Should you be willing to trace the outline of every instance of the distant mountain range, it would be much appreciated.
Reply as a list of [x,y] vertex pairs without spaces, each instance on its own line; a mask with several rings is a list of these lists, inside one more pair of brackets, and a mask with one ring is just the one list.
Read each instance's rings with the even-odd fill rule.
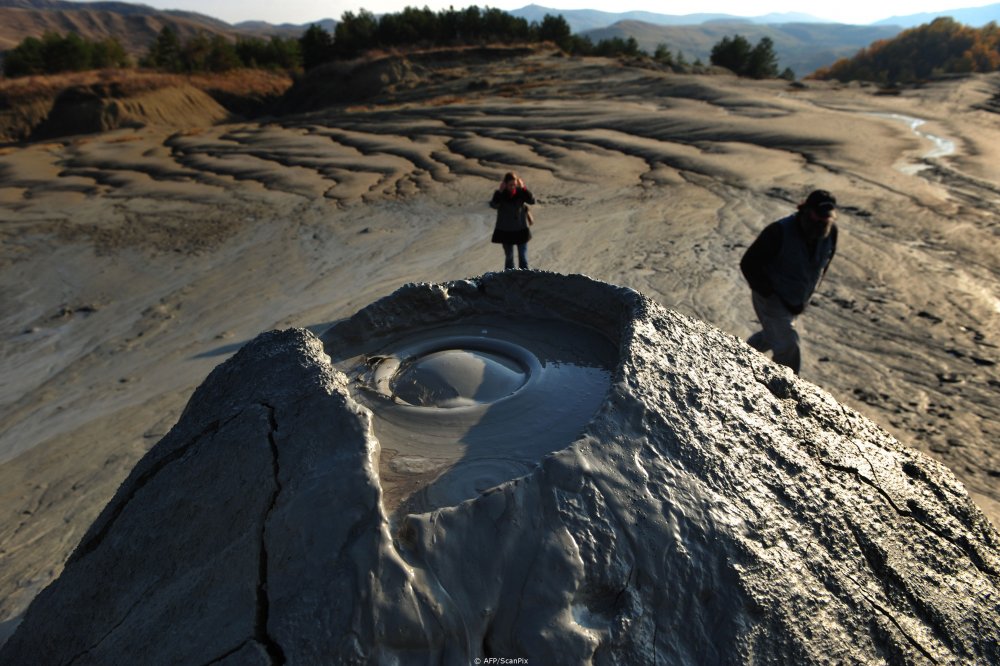
[[956,21],[974,27],[982,27],[992,21],[1000,23],[1000,4],[994,4],[986,6],[962,9],[949,10],[938,12],[927,12],[902,16],[893,16],[876,22],[871,25],[897,25],[907,29],[928,23],[941,16],[947,16],[952,18]]
[[[637,11],[614,13],[586,9],[560,10],[532,4],[508,13],[532,21],[541,21],[546,14],[562,15],[574,33],[588,36],[594,41],[616,37],[634,37],[642,48],[651,53],[662,43],[674,53],[681,52],[690,61],[697,59],[707,62],[712,46],[724,37],[739,34],[754,43],[766,35],[774,42],[781,68],[789,67],[799,75],[807,74],[842,57],[849,57],[875,40],[892,38],[902,30],[929,22],[938,16],[945,15],[977,28],[991,21],[1000,21],[1000,3],[983,7],[887,18],[867,26],[836,24],[802,13],[771,14],[748,18],[714,13],[671,15]],[[48,31],[62,33],[75,32],[93,40],[114,36],[133,54],[144,53],[165,25],[171,25],[185,39],[201,31],[230,37],[279,35],[288,37],[300,35],[309,25],[282,24],[276,25],[260,21],[246,21],[234,25],[206,15],[187,11],[159,10],[145,5],[122,2],[70,2],[66,0],[0,0],[0,52],[13,48],[27,36],[39,36]],[[332,33],[337,22],[331,18],[314,21]]]
[[[752,24],[771,25],[793,23],[817,23],[827,25],[837,25],[830,21],[803,13],[774,13],[752,17],[740,17],[727,14],[701,13],[682,15],[672,15],[638,11],[615,13],[587,9],[573,10],[560,10],[532,4],[508,13],[534,21],[541,21],[546,14],[563,16],[574,32],[581,33],[610,26],[621,21],[640,22],[663,26],[689,26],[721,21],[728,22],[737,21]],[[961,23],[979,28],[992,20],[1000,23],[1000,3],[987,6],[889,17],[870,24],[877,26],[894,26],[904,29],[928,23],[938,16],[949,16]]]
[[662,26],[698,25],[708,22],[724,20],[742,20],[757,23],[823,22],[822,20],[806,14],[796,13],[771,14],[747,19],[719,13],[700,13],[684,15],[671,15],[642,11],[632,11],[617,13],[586,9],[574,10],[562,10],[531,4],[520,9],[508,11],[509,14],[533,21],[541,22],[546,15],[562,15],[574,33],[584,33],[588,31],[607,27],[622,21],[639,22]]
[[663,43],[673,54],[682,53],[688,62],[700,61],[708,65],[713,46],[725,37],[742,36],[755,45],[762,37],[768,37],[773,41],[781,72],[787,67],[800,77],[831,64],[841,58],[853,56],[861,49],[878,40],[893,38],[903,30],[897,26],[867,26],[821,23],[760,24],[736,20],[723,20],[694,25],[659,25],[630,21],[621,21],[605,28],[583,32],[595,43],[603,39],[634,37],[645,52],[652,53]]
[[682,53],[689,62],[699,59],[707,64],[713,46],[724,37],[740,34],[754,44],[764,37],[769,37],[774,43],[781,70],[788,66],[800,77],[845,57],[850,57],[874,41],[893,38],[905,29],[928,23],[938,16],[949,16],[960,22],[979,28],[992,20],[1000,23],[1000,3],[983,7],[887,18],[869,25],[838,24],[803,13],[770,14],[748,18],[722,14],[667,15],[648,12],[612,13],[594,10],[559,10],[532,4],[509,13],[533,21],[541,21],[546,14],[562,15],[575,33],[590,37],[595,43],[603,39],[634,37],[642,49],[651,53],[662,43],[675,54]]

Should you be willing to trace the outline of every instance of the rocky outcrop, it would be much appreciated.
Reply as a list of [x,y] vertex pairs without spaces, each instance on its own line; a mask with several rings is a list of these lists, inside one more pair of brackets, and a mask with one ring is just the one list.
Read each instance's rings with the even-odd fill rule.
[[[59,579],[37,597],[0,656],[1,663],[91,664],[159,663],[470,663],[476,658],[526,659],[535,664],[744,663],[997,663],[1000,659],[1000,537],[947,468],[899,444],[870,422],[723,332],[669,311],[634,292],[577,276],[514,271],[441,285],[410,285],[336,326],[320,340],[303,330],[265,333],[217,368],[194,394],[176,427],[145,456],[80,543]],[[495,316],[527,325],[554,319],[596,329],[618,353],[605,398],[571,443],[547,455],[531,471],[461,503],[418,515],[386,512],[380,482],[380,406],[394,401],[358,390],[355,368],[375,363],[394,339]]]
[[[366,55],[350,61],[334,61],[312,68],[290,88],[274,108],[276,114],[294,114],[347,104],[366,103],[397,103],[407,98],[408,91],[418,90],[423,98],[443,83],[468,75],[470,66],[484,66],[497,65],[521,67],[523,63],[511,64],[511,60],[527,57],[539,50],[527,47],[482,47],[434,48],[410,52],[405,55]],[[471,88],[490,85],[482,79],[470,83]],[[440,94],[454,97],[454,90],[441,88]]]
[[311,70],[291,87],[277,104],[275,109],[278,114],[288,114],[319,109],[334,105],[351,104],[371,100],[382,95],[391,94],[396,91],[414,87],[422,82],[424,75],[421,67],[415,66],[411,60],[401,56],[387,56],[373,59],[366,58],[350,61],[341,61],[324,64]]
[[133,128],[151,125],[182,129],[211,126],[228,118],[230,114],[206,93],[190,85],[182,84],[150,90],[124,94],[115,91],[113,86],[98,85],[69,87],[58,95],[44,120],[32,130],[30,141],[80,134],[96,133],[122,128]]
[[69,136],[104,132],[124,128],[149,127],[187,132],[210,127],[218,123],[259,115],[284,94],[291,82],[287,74],[260,70],[241,70],[225,73],[184,76],[158,72],[125,70],[104,70],[97,72],[84,72],[10,80],[0,91],[0,141],[16,142],[57,139]]

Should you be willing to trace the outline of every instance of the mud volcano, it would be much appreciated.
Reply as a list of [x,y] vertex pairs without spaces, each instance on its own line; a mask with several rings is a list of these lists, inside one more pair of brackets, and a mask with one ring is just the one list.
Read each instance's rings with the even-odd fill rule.
[[171,663],[260,664],[468,664],[487,656],[535,664],[1000,663],[1000,537],[947,468],[899,444],[876,426],[730,336],[660,307],[637,293],[581,277],[512,271],[441,285],[409,285],[331,328],[320,340],[303,329],[265,333],[217,368],[195,392],[177,425],[143,458],[81,542],[60,577],[37,597],[0,655],[0,663],[90,664]]

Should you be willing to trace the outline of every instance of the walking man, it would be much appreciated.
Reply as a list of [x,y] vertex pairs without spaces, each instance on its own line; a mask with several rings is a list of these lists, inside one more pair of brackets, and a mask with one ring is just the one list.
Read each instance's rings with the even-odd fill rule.
[[802,313],[826,272],[835,253],[837,244],[836,199],[827,190],[814,190],[799,207],[796,213],[768,225],[746,251],[740,263],[741,270],[751,289],[753,306],[762,328],[746,341],[759,352],[772,351],[774,361],[790,368],[798,375],[801,362],[799,336],[794,327],[795,318]]

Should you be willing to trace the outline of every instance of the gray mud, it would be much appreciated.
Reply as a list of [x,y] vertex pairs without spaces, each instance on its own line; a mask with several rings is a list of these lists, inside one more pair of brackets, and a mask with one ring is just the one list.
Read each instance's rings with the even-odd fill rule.
[[[581,323],[555,319],[513,318],[483,315],[457,324],[405,327],[395,334],[368,344],[364,354],[339,361],[336,366],[352,377],[352,396],[374,411],[374,432],[383,450],[379,470],[387,512],[402,506],[407,512],[420,512],[460,503],[507,480],[527,474],[544,455],[564,448],[577,439],[605,398],[618,354],[609,338]],[[337,336],[336,327],[327,336]]]
[[[327,330],[320,340],[304,328],[264,333],[214,370],[192,397],[176,426],[146,454],[81,541],[60,577],[37,596],[0,655],[0,663],[461,664],[493,659],[532,664],[983,664],[1000,662],[1000,537],[950,470],[898,442],[860,415],[718,329],[663,308],[640,293],[577,275],[511,271],[458,282],[408,285]],[[388,511],[408,493],[433,511]],[[538,434],[510,433],[512,421],[537,419]],[[564,432],[545,421],[555,409],[568,409]],[[483,476],[462,462],[499,459]],[[394,466],[407,480],[386,479]]]
[[[824,388],[842,405],[861,412],[901,442],[947,465],[995,525],[1000,525],[1000,309],[997,262],[1000,253],[1000,119],[994,104],[1000,73],[934,82],[889,97],[866,87],[669,74],[603,60],[542,57],[460,68],[371,104],[332,108],[278,123],[225,125],[187,133],[147,128],[0,150],[0,312],[0,507],[0,635],[60,572],[81,537],[142,457],[177,422],[192,391],[215,366],[264,330],[293,327],[319,332],[409,282],[447,282],[501,267],[502,253],[488,241],[494,218],[485,201],[505,169],[516,168],[539,198],[531,264],[628,287],[671,309],[745,340],[757,326],[738,266],[740,255],[764,225],[787,214],[812,187],[830,189],[842,201],[842,249],[803,321],[803,378]],[[738,482],[768,473],[793,510],[801,504],[800,467],[783,471],[773,434],[745,426],[722,404],[730,387],[719,381],[709,390],[684,375],[718,363],[717,347],[681,369],[686,356],[666,348],[643,380],[674,392],[649,396],[656,410],[676,401],[672,424],[705,415],[695,398],[726,417],[691,430],[671,455],[701,450],[700,442],[735,427],[749,428],[773,458],[762,461],[733,445],[691,468],[696,476],[716,474],[721,498],[747,496]],[[594,290],[526,287],[520,298],[553,305],[531,316],[584,323],[604,335],[624,325],[601,318],[615,306],[577,308]],[[619,440],[645,441],[659,452],[676,427],[641,420],[600,440],[616,466],[635,457]],[[386,489],[390,464],[430,484],[442,470],[384,445],[370,458]],[[625,587],[623,575],[602,592],[589,587],[580,621],[595,627]],[[433,306],[408,289],[421,305],[406,314],[412,328],[456,325],[448,298]],[[925,118],[927,133],[954,141],[955,154],[928,158],[928,139],[880,112]],[[909,543],[880,553],[874,546],[905,529],[889,519],[862,541],[872,563],[899,559]],[[659,497],[673,483],[648,462],[620,485]],[[799,405],[744,388],[745,405],[794,419]],[[841,610],[897,632],[855,599]],[[659,617],[685,599],[682,589],[649,603]],[[356,354],[371,352],[374,334],[394,335],[388,311]],[[827,462],[842,470],[868,470],[859,453]],[[558,530],[559,519],[533,505],[517,509]],[[884,494],[851,484],[864,503],[884,509]],[[645,389],[618,373],[608,395]],[[886,582],[887,608],[913,595]],[[895,501],[887,508],[920,518],[926,507]],[[468,566],[469,554],[457,545],[446,567]],[[816,515],[841,523],[828,501],[816,503]],[[787,573],[793,562],[769,542],[766,546]],[[912,176],[898,167],[915,161],[933,165]],[[805,582],[809,591],[826,586],[836,573]],[[609,338],[627,363],[628,348],[614,334]],[[805,533],[828,534],[827,524],[807,524]],[[480,634],[499,644],[496,623]],[[800,542],[816,553],[824,547],[806,536]],[[700,550],[696,530],[683,552]],[[371,439],[384,438],[375,413]],[[910,614],[895,613],[903,628],[910,626]],[[885,477],[861,477],[882,489]],[[775,534],[772,515],[759,522]],[[923,579],[907,570],[905,584]],[[612,536],[624,544],[630,528]],[[659,623],[661,641],[674,640]]]

